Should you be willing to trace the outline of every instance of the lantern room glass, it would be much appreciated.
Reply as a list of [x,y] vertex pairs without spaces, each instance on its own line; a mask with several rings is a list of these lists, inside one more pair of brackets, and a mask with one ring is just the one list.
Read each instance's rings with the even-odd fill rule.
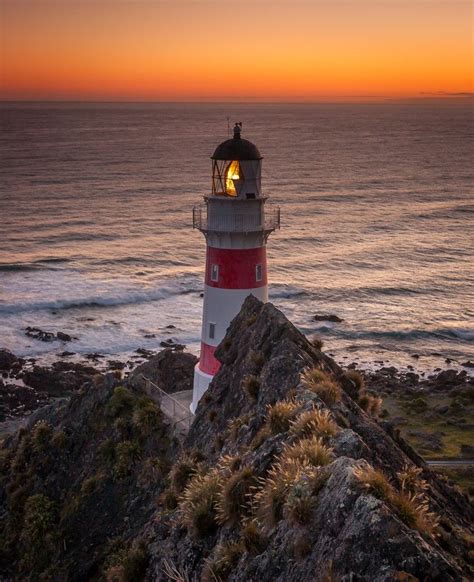
[[212,191],[213,195],[229,196],[234,197],[238,196],[237,186],[237,182],[243,180],[244,178],[240,163],[236,160],[214,160],[213,165],[213,172]]

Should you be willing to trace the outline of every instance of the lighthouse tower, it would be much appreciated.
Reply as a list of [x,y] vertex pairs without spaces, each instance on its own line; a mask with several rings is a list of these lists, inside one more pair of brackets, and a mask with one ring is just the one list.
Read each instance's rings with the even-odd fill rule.
[[242,123],[236,123],[233,132],[233,137],[219,145],[212,156],[212,193],[204,197],[204,203],[193,208],[193,227],[199,229],[206,237],[206,264],[200,359],[195,368],[193,394],[191,410],[194,414],[198,403],[220,366],[214,355],[215,349],[224,337],[229,323],[240,310],[245,299],[250,293],[265,303],[268,299],[266,242],[270,233],[281,225],[279,208],[265,209],[267,198],[261,193],[261,176],[262,156],[255,145],[241,137]]

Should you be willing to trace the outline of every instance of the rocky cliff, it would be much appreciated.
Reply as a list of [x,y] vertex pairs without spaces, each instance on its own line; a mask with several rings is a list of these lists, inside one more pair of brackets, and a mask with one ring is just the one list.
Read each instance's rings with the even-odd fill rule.
[[[449,581],[472,579],[472,510],[466,497],[429,469],[389,423],[379,419],[380,399],[366,391],[360,375],[345,372],[308,340],[274,307],[249,297],[216,352],[223,365],[202,400],[184,444],[177,443],[171,423],[136,382],[120,383],[111,376],[97,378],[70,399],[37,412],[27,427],[4,445],[1,492],[2,572],[14,579],[97,580],[308,581],[345,580],[386,581],[418,580]],[[165,363],[161,360],[147,370],[157,384]],[[186,387],[181,380],[170,391]]]

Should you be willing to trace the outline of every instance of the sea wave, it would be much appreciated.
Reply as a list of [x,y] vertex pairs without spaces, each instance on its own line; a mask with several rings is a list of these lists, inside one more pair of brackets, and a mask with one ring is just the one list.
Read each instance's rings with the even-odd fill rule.
[[45,300],[26,302],[8,303],[0,304],[0,314],[16,314],[26,312],[46,310],[61,310],[91,308],[103,308],[120,306],[125,305],[148,303],[163,300],[173,296],[199,293],[199,288],[187,285],[172,284],[157,289],[141,290],[125,290],[114,294],[104,295],[98,295],[94,294],[89,296],[58,299],[54,300]]
[[361,330],[357,331],[345,329],[335,326],[330,326],[324,325],[317,328],[318,333],[343,337],[345,336],[353,338],[375,340],[379,341],[388,340],[408,342],[423,339],[434,339],[455,340],[470,341],[474,340],[474,329],[446,327],[433,329],[388,330],[390,331],[370,330]]

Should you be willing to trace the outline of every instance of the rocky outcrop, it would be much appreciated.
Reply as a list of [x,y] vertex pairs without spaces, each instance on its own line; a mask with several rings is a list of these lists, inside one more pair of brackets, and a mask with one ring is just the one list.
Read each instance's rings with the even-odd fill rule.
[[17,579],[156,581],[185,580],[250,582],[363,581],[367,582],[424,581],[450,582],[473,579],[470,566],[473,512],[465,496],[428,467],[391,424],[377,417],[380,403],[294,327],[275,307],[249,297],[215,353],[223,365],[199,404],[193,423],[183,445],[175,440],[168,420],[141,388],[140,373],[170,392],[190,388],[195,359],[184,353],[166,350],[139,368],[121,386],[113,376],[96,377],[66,402],[59,402],[33,414],[26,428],[5,443],[0,485],[0,529],[4,532],[0,560],[3,577]]
[[[171,564],[180,574],[192,574],[204,580],[220,579],[238,581],[259,580],[263,581],[356,580],[372,581],[419,580],[467,580],[471,574],[466,562],[469,551],[469,529],[473,515],[466,498],[427,467],[413,449],[399,437],[393,427],[364,412],[355,399],[355,385],[333,361],[318,350],[271,304],[264,305],[250,297],[215,353],[223,365],[197,408],[196,417],[187,438],[185,455],[197,450],[202,457],[199,470],[205,475],[189,482],[177,511],[164,513],[153,533],[149,579],[166,581]],[[294,425],[315,411],[332,419],[334,433],[327,435],[313,424],[302,440]],[[321,466],[307,467],[302,449],[313,446],[307,440],[318,436],[331,453]],[[375,471],[383,481],[382,491],[367,478],[366,471]],[[208,504],[207,522],[203,527],[200,506],[193,493]],[[303,371],[316,369],[318,382],[301,381]],[[282,401],[292,420],[278,419],[278,401]],[[404,477],[406,472],[416,476],[413,492],[409,493]],[[205,497],[215,481],[217,504]],[[301,467],[295,471],[288,459],[289,449]],[[239,497],[239,487],[245,490],[247,478],[253,484]],[[320,390],[321,380],[329,385]],[[330,396],[329,384],[337,396]]]
[[168,424],[157,405],[138,389],[122,387],[112,374],[105,377],[98,377],[69,399],[58,401],[35,412],[28,419],[26,425],[3,445],[0,468],[0,574],[1,580],[66,580],[77,581],[99,579],[99,573],[109,570],[112,581],[114,565],[125,558],[131,562],[132,579],[142,579],[146,565],[146,556],[139,542],[131,543],[138,536],[155,511],[157,498],[164,485],[174,448]]
[[136,368],[132,373],[130,377],[130,381],[135,384],[140,383],[143,376],[155,383],[167,393],[173,393],[192,389],[193,382],[194,368],[197,362],[197,357],[187,352],[166,348],[158,354]]

